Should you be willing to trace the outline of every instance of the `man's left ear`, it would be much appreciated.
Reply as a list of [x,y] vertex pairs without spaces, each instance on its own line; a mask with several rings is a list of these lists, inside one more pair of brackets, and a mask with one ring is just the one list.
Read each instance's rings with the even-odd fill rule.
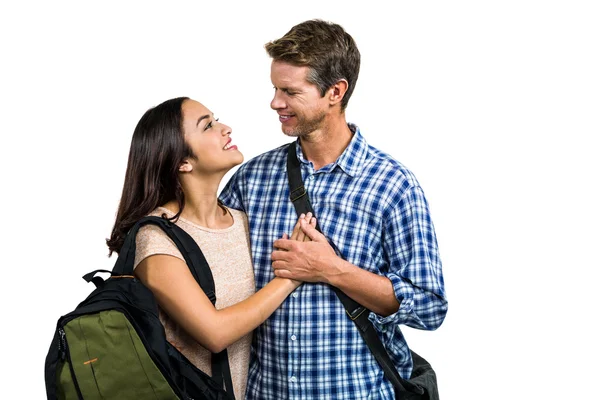
[[344,78],[335,83],[329,90],[329,101],[332,106],[342,101],[345,94],[348,88],[348,83]]

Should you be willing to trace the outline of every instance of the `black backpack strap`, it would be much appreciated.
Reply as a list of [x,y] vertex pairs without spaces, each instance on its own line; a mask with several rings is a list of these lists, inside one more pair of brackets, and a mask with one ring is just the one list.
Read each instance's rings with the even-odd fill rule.
[[[160,227],[175,244],[183,256],[195,279],[212,303],[216,304],[216,296],[214,282],[211,270],[201,250],[193,238],[180,227],[165,218],[153,216],[148,216],[141,219],[131,228],[126,237],[111,275],[133,275],[133,267],[136,249],[136,235],[141,227],[150,224]],[[225,384],[225,389],[234,399],[233,385],[232,383],[227,351],[223,349],[221,353],[211,355],[211,360],[213,371],[213,377],[223,388]],[[93,276],[99,271],[94,271],[83,277],[93,280]]]
[[229,365],[227,349],[225,349],[217,354],[213,353],[211,359],[212,377],[220,387],[225,387],[226,391],[232,395],[232,397],[234,396],[232,380]]
[[148,216],[139,220],[129,231],[126,237],[112,272],[113,275],[133,275],[133,267],[136,250],[136,235],[140,228],[146,225],[151,224],[160,227],[175,244],[182,255],[191,272],[195,279],[214,305],[216,298],[214,283],[212,273],[204,256],[197,244],[184,230],[172,222],[164,218],[155,216]]
[[[368,346],[371,352],[384,371],[384,375],[393,385],[396,391],[401,393],[405,392],[415,393],[420,395],[424,393],[423,389],[406,380],[401,377],[380,340],[374,327],[368,318],[370,311],[349,297],[337,287],[331,286],[334,291],[344,306],[347,314],[357,327],[362,337]],[[290,199],[293,203],[298,215],[309,212],[315,215],[307,192],[304,187],[301,173],[300,164],[296,151],[296,142],[291,142],[288,147],[287,170],[290,189]],[[316,229],[321,232],[317,219],[317,225]]]

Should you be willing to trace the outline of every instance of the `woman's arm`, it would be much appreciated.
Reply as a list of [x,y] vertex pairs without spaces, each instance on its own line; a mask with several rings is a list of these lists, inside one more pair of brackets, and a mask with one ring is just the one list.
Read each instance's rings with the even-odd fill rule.
[[264,287],[246,300],[220,310],[215,308],[193,277],[186,263],[178,258],[168,255],[153,255],[142,261],[135,270],[136,275],[153,293],[162,309],[178,324],[199,343],[213,353],[218,353],[253,330],[278,308],[285,298],[301,283],[283,278],[275,278]]
[[[253,330],[268,318],[281,304],[291,292],[299,286],[300,282],[282,278],[275,278],[260,290],[247,299],[228,307],[218,310],[213,305],[195,280],[185,262],[176,257],[168,255],[154,255],[142,260],[135,270],[135,274],[153,293],[162,309],[192,337],[211,352],[217,353],[226,348]],[[295,240],[311,240],[301,232],[300,224],[297,223],[291,238]],[[310,221],[315,224],[314,218]]]

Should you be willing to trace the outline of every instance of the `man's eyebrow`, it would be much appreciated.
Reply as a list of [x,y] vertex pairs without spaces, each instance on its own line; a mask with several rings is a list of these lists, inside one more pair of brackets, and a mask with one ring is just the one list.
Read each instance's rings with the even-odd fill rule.
[[196,127],[197,126],[198,126],[201,121],[207,118],[211,118],[210,117],[207,113],[207,115],[204,115],[200,117],[197,121]]
[[287,85],[278,87],[274,85],[274,89],[282,91],[291,91],[298,92],[302,89]]

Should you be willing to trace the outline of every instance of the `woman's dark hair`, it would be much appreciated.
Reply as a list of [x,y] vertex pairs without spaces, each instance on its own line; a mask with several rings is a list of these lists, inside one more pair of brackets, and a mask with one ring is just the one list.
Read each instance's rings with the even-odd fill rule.
[[119,205],[114,226],[110,238],[106,240],[109,251],[109,257],[114,252],[119,252],[124,242],[125,237],[130,229],[138,220],[147,215],[159,206],[175,199],[179,206],[179,212],[171,219],[177,219],[183,210],[184,202],[184,193],[178,175],[179,166],[187,158],[196,158],[184,138],[182,110],[182,106],[187,97],[181,97],[168,100],[149,110],[142,116],[133,133],[122,194]]

